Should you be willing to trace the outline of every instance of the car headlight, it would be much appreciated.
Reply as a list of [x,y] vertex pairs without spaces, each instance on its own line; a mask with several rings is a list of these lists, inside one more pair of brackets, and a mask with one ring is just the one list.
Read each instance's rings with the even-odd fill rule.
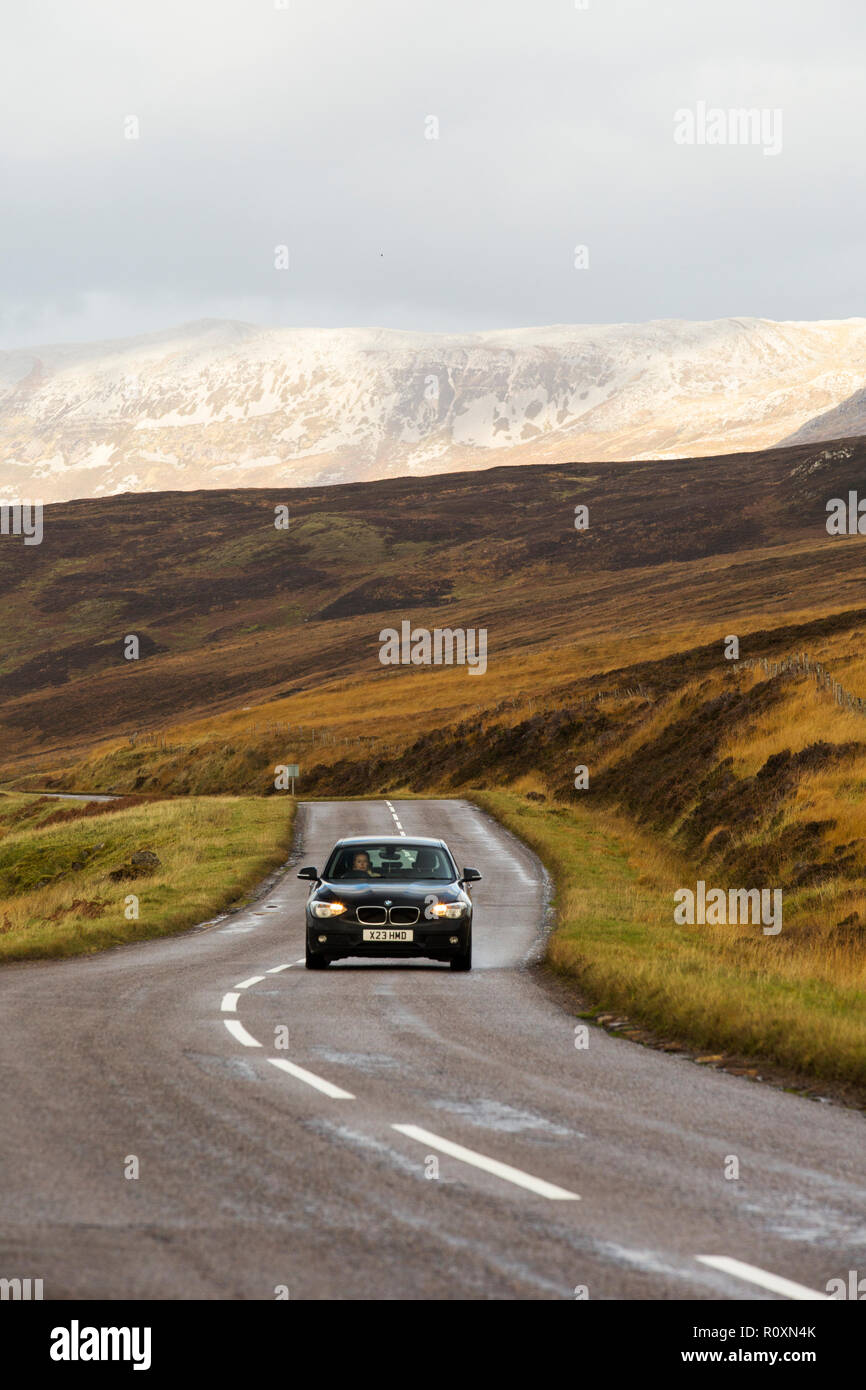
[[433,904],[431,908],[432,912],[436,917],[453,919],[462,917],[465,913],[466,909],[464,904],[458,902],[456,903],[439,903]]
[[326,918],[338,916],[347,910],[346,904],[338,901],[316,901],[311,904],[311,909],[314,916],[318,918]]

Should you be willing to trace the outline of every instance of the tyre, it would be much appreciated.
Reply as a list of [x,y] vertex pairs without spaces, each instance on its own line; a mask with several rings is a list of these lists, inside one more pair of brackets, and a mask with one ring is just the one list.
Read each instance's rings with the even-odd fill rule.
[[305,965],[307,969],[323,969],[327,967],[329,963],[329,959],[325,956],[311,953],[308,943],[305,948]]
[[450,969],[456,971],[470,971],[472,967],[472,942],[471,935],[465,951],[453,956],[450,961]]

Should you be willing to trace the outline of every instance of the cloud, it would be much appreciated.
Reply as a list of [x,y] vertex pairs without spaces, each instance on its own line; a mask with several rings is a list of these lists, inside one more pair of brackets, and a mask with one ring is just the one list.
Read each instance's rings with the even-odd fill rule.
[[[146,7],[111,0],[37,1],[6,16],[0,77],[6,132],[0,163],[4,192],[4,255],[0,260],[0,340],[3,344],[131,334],[182,320],[233,313],[261,322],[462,330],[540,323],[750,314],[781,318],[844,317],[858,312],[859,249],[850,229],[862,222],[864,197],[857,174],[862,116],[863,21],[858,0],[816,6],[803,0],[699,6],[688,0],[648,6],[641,0],[592,0],[585,11],[564,0],[417,0],[411,7],[388,0],[290,0],[280,9],[270,0],[151,0]],[[756,148],[682,148],[672,142],[674,111],[698,102],[783,109],[784,149],[771,161]],[[574,269],[574,245],[589,245],[589,270]],[[274,247],[289,246],[289,270],[274,269]],[[129,116],[140,122],[139,139],[123,138]],[[430,115],[437,118],[439,139],[427,139]]]

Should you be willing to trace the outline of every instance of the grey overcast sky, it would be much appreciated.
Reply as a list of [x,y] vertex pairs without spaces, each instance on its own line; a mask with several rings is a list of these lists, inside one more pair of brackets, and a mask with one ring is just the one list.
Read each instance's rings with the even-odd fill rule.
[[[865,0],[589,0],[585,10],[572,0],[131,0],[6,0],[0,56],[0,105],[3,109],[0,346],[132,335],[207,316],[303,326],[371,325],[453,331],[563,323],[736,316],[839,319],[863,313]],[[712,107],[781,110],[782,150],[767,156],[760,144],[677,144],[674,112]],[[275,246],[289,247],[289,269],[275,268]],[[588,247],[589,268],[574,268],[577,245]],[[127,138],[129,116],[139,122],[139,139]]]

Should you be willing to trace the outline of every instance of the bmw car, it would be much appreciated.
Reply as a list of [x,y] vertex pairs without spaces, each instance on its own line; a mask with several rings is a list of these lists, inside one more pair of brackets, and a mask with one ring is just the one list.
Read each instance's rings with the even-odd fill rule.
[[306,968],[323,969],[333,960],[349,957],[423,957],[449,963],[452,970],[470,971],[472,958],[472,902],[467,885],[482,878],[477,868],[464,868],[461,874],[445,842],[441,839],[367,836],[341,839],[333,849],[321,874],[313,865],[300,870],[298,877],[312,883],[306,906]]

